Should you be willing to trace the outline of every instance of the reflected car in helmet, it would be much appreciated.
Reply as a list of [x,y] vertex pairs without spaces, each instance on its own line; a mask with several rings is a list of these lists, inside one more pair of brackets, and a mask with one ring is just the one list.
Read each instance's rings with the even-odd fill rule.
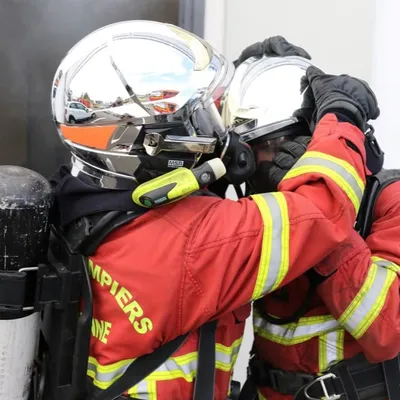
[[168,114],[176,111],[178,107],[177,104],[168,102],[159,102],[153,105],[154,110],[161,114]]
[[78,122],[82,122],[87,121],[96,117],[96,113],[92,109],[87,107],[81,103],[72,101],[67,103],[65,109],[65,119],[71,124]]
[[178,95],[179,93],[179,91],[175,90],[157,90],[159,91],[154,91],[150,93],[149,98],[150,101],[154,101],[159,100],[171,98]]

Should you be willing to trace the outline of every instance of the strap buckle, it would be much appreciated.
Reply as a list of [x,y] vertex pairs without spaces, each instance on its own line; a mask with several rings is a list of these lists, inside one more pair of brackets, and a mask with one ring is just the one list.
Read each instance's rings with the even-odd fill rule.
[[303,387],[304,385],[312,383],[315,379],[315,376],[303,373],[293,372],[289,372],[278,369],[270,369],[268,372],[271,388],[280,393],[286,395],[295,395],[299,388]]
[[335,394],[337,393],[329,394],[326,386],[324,381],[331,378],[336,378],[336,375],[332,374],[333,373],[329,373],[317,378],[306,386],[304,390],[304,394],[307,399],[310,400],[321,400],[314,397],[312,397],[308,394],[308,390],[316,383],[320,383],[322,390],[324,394],[324,399],[327,400],[337,400],[341,398],[341,395]]

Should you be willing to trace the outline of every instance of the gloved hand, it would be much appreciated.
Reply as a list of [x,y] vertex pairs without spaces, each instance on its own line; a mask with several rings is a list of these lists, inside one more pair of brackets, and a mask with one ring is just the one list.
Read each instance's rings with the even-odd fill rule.
[[308,83],[312,91],[315,100],[316,110],[315,122],[318,122],[326,113],[334,113],[346,121],[352,123],[365,133],[368,127],[367,122],[371,119],[375,119],[379,117],[380,112],[375,94],[366,82],[348,75],[341,75],[339,76],[326,74],[316,67],[312,66],[306,70],[306,79],[302,81],[303,86]]
[[303,97],[303,102],[300,109],[296,110],[293,114],[294,117],[301,118],[305,120],[308,124],[310,132],[313,132],[315,128],[315,120],[314,122],[316,107],[314,95],[310,87],[309,88],[309,83],[307,77],[303,76],[300,82],[300,93],[304,92]]
[[234,62],[235,68],[249,58],[255,56],[260,56],[265,55],[270,57],[274,57],[281,56],[279,57],[292,56],[299,56],[311,60],[311,56],[304,49],[289,42],[283,37],[278,35],[279,36],[274,36],[264,40],[263,42],[258,42],[251,45],[244,49],[238,59]]
[[311,136],[298,136],[292,141],[285,141],[279,148],[279,152],[275,156],[272,161],[272,165],[269,170],[269,181],[272,189],[276,192],[278,185],[287,173],[295,164],[306,151],[309,144],[311,140]]

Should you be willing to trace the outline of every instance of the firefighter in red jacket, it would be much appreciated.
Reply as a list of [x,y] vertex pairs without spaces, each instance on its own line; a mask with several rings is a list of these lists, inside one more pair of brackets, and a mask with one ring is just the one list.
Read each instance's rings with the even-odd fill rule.
[[[127,390],[123,397],[142,399],[191,399],[197,390],[198,369],[198,329],[211,320],[218,321],[216,333],[215,390],[211,398],[223,400],[229,396],[229,385],[251,302],[290,283],[323,259],[342,243],[351,240],[352,229],[364,190],[367,173],[363,130],[367,121],[380,115],[375,96],[367,85],[351,77],[333,77],[310,69],[310,87],[306,93],[314,96],[317,112],[313,138],[301,162],[281,184],[279,193],[260,193],[236,202],[198,193],[162,207],[152,207],[136,219],[109,234],[88,261],[94,301],[93,322],[88,373],[94,387],[101,391],[110,387],[138,357],[152,353],[156,348],[190,331],[189,336],[176,353],[138,384]],[[128,21],[100,29],[78,43],[66,56],[59,67],[63,72],[53,101],[53,113],[59,135],[72,154],[71,165],[62,169],[54,180],[60,230],[64,230],[85,218],[107,211],[131,212],[139,207],[132,201],[140,183],[154,182],[173,168],[200,166],[212,154],[222,157],[231,182],[240,182],[239,178],[251,163],[249,148],[238,141],[238,135],[227,131],[214,103],[231,81],[234,67],[204,41],[175,26],[147,21]],[[98,120],[70,126],[65,118],[66,94],[72,93],[72,97],[86,91],[95,102],[104,106],[97,111]],[[146,93],[165,89],[178,91],[171,100],[178,106],[171,114],[158,114]],[[106,108],[118,95],[125,100],[121,106]],[[176,182],[170,186],[183,188]],[[159,201],[168,201],[168,194]],[[337,270],[335,265],[327,273]]]
[[[385,188],[377,200],[372,229],[365,242],[356,231],[352,232],[351,239],[344,242],[317,266],[273,293],[255,302],[253,323],[255,338],[249,369],[250,375],[242,394],[243,399],[253,399],[253,383],[258,389],[258,399],[289,400],[297,393],[296,399],[337,399],[341,398],[384,399],[389,398],[383,376],[382,367],[393,374],[392,378],[397,383],[400,375],[397,359],[391,361],[400,351],[399,298],[400,249],[392,239],[400,236],[400,182]],[[302,49],[292,45],[281,37],[274,37],[245,49],[237,63],[237,70],[224,104],[223,115],[227,124],[232,125],[253,148],[257,154],[258,170],[249,183],[252,192],[273,191],[280,180],[278,190],[285,190],[286,186],[296,175],[296,170],[306,169],[303,162],[310,158],[309,136],[312,129],[314,111],[312,101],[304,103],[301,111],[295,111],[300,101],[298,79],[311,63],[308,54]],[[368,151],[370,169],[377,173],[382,165],[382,157],[373,158]],[[321,76],[312,66],[306,71],[311,87]],[[390,399],[399,398],[400,392],[395,392]],[[369,364],[384,362],[381,367]],[[324,381],[315,380],[322,374]],[[320,246],[317,237],[313,245]],[[372,149],[373,143],[368,143],[367,148]],[[341,360],[352,360],[345,365]]]

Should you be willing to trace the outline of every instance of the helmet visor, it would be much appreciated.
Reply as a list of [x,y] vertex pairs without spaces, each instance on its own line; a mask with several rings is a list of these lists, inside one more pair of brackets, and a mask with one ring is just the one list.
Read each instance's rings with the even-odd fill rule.
[[224,102],[223,118],[225,123],[241,135],[243,140],[247,142],[254,140],[266,135],[270,138],[274,137],[273,133],[297,122],[297,118],[293,117],[294,112],[302,107],[305,90],[301,91],[301,79],[304,75],[307,68],[311,64],[308,60],[298,57],[264,57],[257,59],[252,57],[238,67],[230,88]]

